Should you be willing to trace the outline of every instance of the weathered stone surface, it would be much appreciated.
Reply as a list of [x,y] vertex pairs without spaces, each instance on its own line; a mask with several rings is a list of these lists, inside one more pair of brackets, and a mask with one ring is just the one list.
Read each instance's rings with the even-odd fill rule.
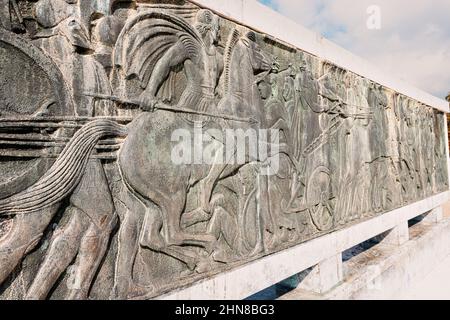
[[[150,298],[281,250],[448,190],[448,180],[444,116],[440,111],[347,70],[226,19],[186,1],[15,1],[18,10],[11,14],[9,1],[1,1],[0,61],[0,298],[39,298],[100,299]],[[238,149],[233,149],[220,161],[226,147],[225,131],[254,133],[260,141],[266,129],[276,130],[280,140],[269,140],[271,154],[245,152],[242,162],[230,162]],[[200,129],[207,139],[194,142],[197,147],[209,148],[212,160],[175,163],[173,134],[180,130],[194,136]],[[260,174],[269,164],[278,170],[269,175]]]
[[[342,300],[353,299],[357,300],[392,299],[411,299],[412,294],[407,294],[424,280],[439,267],[444,267],[450,252],[449,248],[450,240],[449,232],[450,220],[447,218],[437,223],[425,219],[409,228],[411,240],[400,246],[393,246],[383,241],[379,242],[372,240],[372,242],[362,244],[356,248],[357,252],[349,256],[344,263],[344,279],[340,284],[324,294],[313,294],[304,285],[304,279],[298,288],[282,296],[280,300],[307,300],[311,299]],[[423,299],[427,296],[439,296],[439,294],[434,295],[429,292],[423,294]],[[430,287],[431,291],[443,292],[438,288]],[[440,206],[437,210],[443,210]]]

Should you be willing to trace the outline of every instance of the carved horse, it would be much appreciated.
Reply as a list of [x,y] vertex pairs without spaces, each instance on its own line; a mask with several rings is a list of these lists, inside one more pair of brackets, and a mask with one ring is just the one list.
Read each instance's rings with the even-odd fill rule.
[[[221,178],[227,177],[238,169],[240,165],[176,164],[171,160],[171,135],[175,130],[183,129],[192,132],[193,128],[192,123],[179,114],[159,110],[152,113],[143,113],[130,124],[128,136],[120,152],[119,165],[127,191],[121,200],[128,208],[119,233],[119,249],[116,268],[116,288],[119,297],[127,294],[133,265],[137,249],[140,245],[173,257],[183,262],[192,270],[198,265],[199,258],[188,250],[189,246],[200,247],[211,253],[217,239],[212,234],[199,234],[186,232],[181,226],[182,215],[185,211],[188,190],[203,180],[209,180],[206,184],[210,186],[208,191],[210,197],[214,184]],[[236,31],[229,40],[225,54],[225,94],[218,108],[221,112],[241,117],[252,116],[263,116],[263,103],[259,95],[257,84],[257,73],[271,70],[273,58],[262,52],[252,33],[242,36]],[[136,236],[140,231],[139,227],[143,216],[145,220],[140,239]],[[216,172],[211,174],[215,166]],[[233,125],[229,123],[222,126]]]
[[[0,255],[0,282],[4,280],[20,261],[40,240],[44,230],[60,207],[63,200],[70,196],[82,180],[91,155],[97,142],[104,136],[122,136],[128,133],[128,138],[120,151],[119,165],[125,186],[118,199],[114,199],[116,206],[122,206],[127,210],[119,232],[119,249],[116,267],[116,283],[125,293],[128,289],[128,284],[120,284],[120,279],[129,280],[126,273],[132,273],[136,248],[139,244],[173,257],[187,264],[190,269],[195,269],[199,258],[184,248],[188,246],[200,247],[211,253],[216,240],[213,235],[188,233],[181,228],[180,221],[185,209],[187,193],[196,183],[207,177],[211,170],[212,165],[176,165],[171,160],[170,138],[174,130],[182,128],[192,131],[192,123],[178,114],[160,111],[152,113],[143,113],[132,122],[127,129],[111,121],[99,120],[91,122],[78,131],[69,142],[50,170],[36,183],[22,192],[0,201],[0,215],[14,217],[13,229],[0,241],[7,252]],[[261,114],[262,102],[257,93],[257,72],[269,71],[272,62],[271,57],[262,53],[251,34],[241,37],[236,34],[226,57],[228,86],[220,108],[239,116]],[[236,166],[223,167],[217,178],[225,177],[237,170]],[[41,223],[30,225],[26,223],[29,215],[41,215]],[[141,240],[137,237],[139,229],[143,218],[147,233],[141,233]],[[245,70],[246,73],[235,74],[233,70]],[[30,243],[29,234],[37,234]],[[93,268],[88,274],[92,275]],[[93,278],[89,276],[86,281]]]

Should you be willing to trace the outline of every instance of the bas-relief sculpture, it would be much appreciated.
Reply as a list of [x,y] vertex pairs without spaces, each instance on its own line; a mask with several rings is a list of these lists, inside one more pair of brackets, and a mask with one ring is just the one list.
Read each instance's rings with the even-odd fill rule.
[[[8,299],[144,299],[153,297],[228,269],[441,192],[448,190],[444,116],[440,112],[351,72],[220,17],[210,11],[183,1],[2,0],[0,4],[0,173],[0,298]],[[262,176],[258,171],[270,158],[246,156],[244,164],[215,161],[211,164],[174,164],[171,160],[171,132],[180,128],[192,131],[199,120],[205,129],[277,129],[280,133],[278,148],[279,169],[274,175]],[[225,148],[219,137],[211,137],[217,141],[215,153]]]

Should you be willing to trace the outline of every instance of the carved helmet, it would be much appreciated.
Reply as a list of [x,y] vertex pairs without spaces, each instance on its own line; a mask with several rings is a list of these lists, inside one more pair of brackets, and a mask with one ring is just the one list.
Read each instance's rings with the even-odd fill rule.
[[34,14],[37,22],[46,29],[38,34],[37,36],[59,34],[65,36],[70,43],[75,47],[80,48],[90,49],[89,33],[83,25],[75,15],[76,11],[73,6],[62,0],[39,0],[36,4],[34,10]]

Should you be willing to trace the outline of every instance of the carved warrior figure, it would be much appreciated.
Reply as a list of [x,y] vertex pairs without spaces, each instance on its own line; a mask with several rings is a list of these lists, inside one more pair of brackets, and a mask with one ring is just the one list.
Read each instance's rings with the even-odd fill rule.
[[[271,40],[186,1],[170,1],[0,0],[0,249],[0,298],[149,298],[234,266],[312,238],[393,208],[448,189],[447,161],[442,113],[311,55]],[[270,129],[280,131],[279,171],[271,176],[260,176],[261,169],[271,158],[245,154],[245,164],[230,164],[223,156],[225,129]],[[212,163],[175,164],[172,160],[172,132],[180,129],[192,134],[200,127],[217,155]],[[134,115],[130,117],[111,116],[118,114]],[[277,61],[288,66],[282,70]]]
[[[184,118],[179,114],[169,113],[158,110],[152,113],[145,113],[135,119],[128,137],[122,148],[119,161],[124,179],[131,192],[127,199],[139,199],[148,209],[150,201],[156,204],[157,208],[147,212],[128,210],[128,215],[145,216],[141,245],[176,258],[187,264],[190,269],[194,269],[199,263],[199,258],[188,246],[202,247],[208,252],[212,251],[216,239],[213,234],[200,234],[190,233],[180,227],[186,200],[186,192],[198,182],[204,187],[200,192],[200,215],[185,213],[184,224],[188,225],[204,220],[209,220],[211,211],[210,198],[217,179],[228,176],[237,167],[218,164],[212,166],[204,165],[174,165],[170,159],[171,152],[170,145],[162,145],[158,142],[168,140],[167,134],[181,128],[192,131],[191,118]],[[116,65],[121,66],[125,76],[137,75],[146,88],[142,97],[144,109],[152,109],[158,106],[155,97],[164,80],[168,77],[172,67],[182,64],[188,82],[178,106],[188,103],[187,107],[214,111],[215,107],[214,93],[221,67],[214,44],[218,30],[218,18],[209,11],[201,9],[197,16],[196,30],[181,19],[171,15],[153,11],[145,12],[131,19],[124,27],[116,48]],[[254,35],[241,36],[236,30],[231,35],[226,48],[225,85],[224,96],[217,109],[240,116],[261,114],[262,101],[257,93],[255,76],[258,72],[270,70],[272,62],[267,55],[263,54],[256,43]],[[132,268],[136,245],[132,242],[140,239],[121,232],[119,241],[128,247],[119,248],[116,279],[126,283],[117,283],[119,295],[128,291],[131,284],[129,273]],[[130,226],[122,225],[123,230],[140,229],[133,224],[137,224],[140,218],[129,218],[124,223],[130,222]],[[133,167],[126,164],[141,158],[146,163],[145,167]],[[164,26],[165,33],[160,33],[162,28],[151,28],[152,25]],[[234,99],[238,99],[240,107],[246,109],[236,110],[237,105]],[[140,39],[150,39],[146,42],[136,43]],[[130,203],[128,208],[136,208],[136,204]],[[142,35],[144,29],[149,35]],[[237,74],[240,69],[246,72]],[[145,141],[153,141],[150,145]]]
[[[143,110],[151,111],[158,101],[157,94],[163,83],[166,82],[173,68],[182,64],[187,80],[187,85],[177,105],[184,108],[195,108],[199,111],[213,111],[216,105],[215,96],[215,90],[220,76],[223,70],[223,58],[216,48],[220,26],[218,17],[208,10],[200,10],[197,14],[194,26],[196,33],[191,30],[191,34],[180,35],[178,40],[158,59],[149,79],[145,90],[141,96],[142,106]],[[159,45],[163,47],[164,42]],[[148,80],[144,78],[144,83]]]
[[[38,196],[36,185],[41,175],[56,165],[52,160],[40,158],[38,153],[35,159],[9,163],[2,158],[1,167],[3,180],[0,185],[1,210],[0,217],[8,217],[4,222],[8,226],[7,231],[0,238],[0,285],[20,262],[25,254],[33,250],[57,210],[56,205],[45,206],[45,199],[34,199],[30,196]],[[13,34],[6,31],[0,30],[0,42],[2,46],[6,43],[10,49],[2,60],[1,77],[6,77],[7,83],[2,83],[1,92],[3,99],[0,113],[2,117],[6,116],[12,119],[23,116],[32,116],[40,113],[44,108],[50,116],[68,116],[73,115],[73,105],[63,78],[54,63],[34,46],[22,40]],[[18,72],[8,68],[8,62],[12,65],[20,65],[25,76],[33,75],[36,79],[32,85],[21,76],[13,76]],[[33,205],[36,212],[28,214],[21,213],[20,208],[27,205]],[[28,90],[31,97],[24,98],[10,92],[21,92]],[[58,178],[60,173],[54,171],[49,171],[48,179]],[[52,130],[52,137],[60,137],[61,130]],[[3,134],[8,134],[8,129],[3,122],[1,125]],[[36,70],[32,67],[38,62],[45,67]],[[20,198],[27,193],[26,188],[30,188],[29,198]],[[12,205],[17,211],[13,212],[8,209]],[[1,155],[4,156],[4,150],[2,146]],[[26,167],[22,168],[21,162],[25,163]],[[50,181],[51,186],[59,187]],[[42,135],[37,136],[41,139],[46,137]],[[17,134],[12,127],[12,134]],[[11,171],[10,176],[6,174]],[[18,203],[14,204],[17,199]]]
[[[153,111],[158,102],[157,95],[162,85],[173,81],[167,77],[174,76],[172,70],[176,67],[182,65],[187,80],[187,84],[177,104],[178,107],[204,112],[213,112],[217,110],[216,87],[223,70],[223,57],[217,50],[216,46],[220,29],[219,18],[208,10],[199,10],[196,16],[194,27],[189,33],[181,34],[174,44],[159,56],[153,57],[155,61],[154,69],[149,73],[150,77],[146,86],[147,77],[143,76],[143,85],[145,89],[141,96],[141,108],[145,111]],[[204,186],[201,192],[201,204],[204,211],[210,213],[209,202],[212,190],[212,185],[216,181],[210,181],[208,186]],[[161,43],[153,44],[163,48],[167,43],[167,37],[161,37]],[[131,70],[132,66],[124,66],[125,70]],[[175,88],[168,88],[169,92]],[[171,19],[176,19],[173,15]]]
[[[287,154],[281,153],[278,160],[280,162],[278,171],[275,175],[260,177],[260,187],[262,194],[267,193],[267,202],[266,217],[264,217],[265,227],[271,238],[267,241],[267,248],[273,248],[292,237],[292,231],[296,229],[296,225],[295,220],[292,215],[287,215],[284,211],[283,205],[289,201],[290,194],[284,191],[290,188],[292,173],[295,167],[292,162],[291,152],[287,149]],[[288,110],[294,111],[296,107],[295,102],[294,81],[295,75],[292,74],[292,65],[287,70],[271,74],[265,77],[258,85],[262,98],[265,103],[265,124],[270,128],[277,128],[279,131],[279,138],[280,142],[292,147],[292,133]]]
[[34,36],[34,43],[50,56],[60,69],[64,76],[67,82],[71,84],[70,88],[76,108],[76,114],[80,116],[104,116],[99,111],[112,109],[112,104],[107,101],[96,101],[91,97],[86,96],[79,93],[88,92],[96,92],[102,94],[111,94],[111,90],[109,80],[101,64],[90,55],[85,54],[86,51],[92,50],[91,37],[88,30],[81,21],[74,6],[67,3],[63,0],[41,0],[36,3],[35,10],[36,21],[44,28]]
[[[91,150],[102,136],[116,133],[103,129],[101,122],[93,122],[78,132],[46,175],[33,186],[19,194],[3,200],[2,209],[13,215],[10,206],[16,203],[18,213],[27,210],[31,213],[17,215],[13,221],[14,227],[7,238],[0,242],[0,246],[11,249],[11,245],[17,246],[16,252],[7,259],[3,259],[4,266],[0,280],[7,275],[21,257],[20,242],[32,241],[26,251],[32,250],[60,206],[64,197],[70,195],[70,205],[65,211],[69,221],[57,229],[53,235],[46,256],[35,277],[25,297],[33,299],[41,299],[45,298],[67,266],[77,257],[73,271],[76,285],[72,286],[67,295],[70,299],[87,297],[92,280],[105,253],[111,232],[117,221],[115,211],[102,165],[98,159],[89,159],[88,149],[77,156],[76,143],[83,144],[83,134],[91,134],[92,138],[89,146]],[[109,83],[103,70],[89,57],[83,57],[77,53],[79,48],[89,48],[88,36],[86,31],[72,14],[74,10],[65,2],[61,0],[52,1],[42,0],[36,4],[36,20],[44,27],[50,27],[36,36],[35,43],[44,49],[58,64],[63,72],[66,80],[72,79],[72,83],[100,92]],[[85,116],[94,116],[94,108],[86,110],[82,107],[94,104],[73,95],[77,108],[76,113]],[[42,207],[23,208],[30,205],[26,200],[31,196],[53,197],[52,202],[46,204],[44,199],[40,203]],[[71,170],[66,167],[70,161],[80,165],[73,174],[77,175],[65,181],[63,176],[58,176],[57,171]],[[79,75],[78,69],[86,67],[89,72],[94,72],[96,76]],[[35,229],[27,231],[16,228],[28,224]],[[66,187],[57,186],[56,177],[62,179],[61,183],[67,183]],[[94,203],[90,190],[99,190]],[[41,109],[39,115],[48,115],[48,110]],[[75,92],[86,90],[73,86]],[[56,189],[49,191],[48,182]],[[68,67],[68,61],[74,65],[73,69]],[[98,137],[94,130],[102,132]],[[88,158],[77,158],[70,160],[71,156]],[[59,192],[58,197],[51,192]],[[83,81],[80,76],[90,80]]]
[[[50,241],[50,245],[45,258],[27,294],[27,298],[34,299],[44,299],[66,267],[77,257],[73,275],[74,283],[67,298],[87,298],[91,282],[106,251],[110,235],[117,222],[117,217],[102,164],[99,159],[90,159],[87,164],[82,178],[70,198],[70,205],[66,210],[65,214],[69,216],[68,221],[57,229]],[[56,61],[64,61],[65,65],[61,67],[67,79],[71,80],[82,88],[72,87],[75,92],[89,92],[110,93],[108,79],[102,67],[94,60],[90,56],[84,57],[77,53],[77,49],[87,49],[91,47],[87,30],[83,26],[76,17],[71,14],[73,10],[68,4],[61,2],[58,9],[53,7],[59,2],[42,0],[37,5],[37,21],[42,22],[48,18],[48,12],[58,12],[64,20],[52,28],[57,30],[62,23],[62,36],[49,36],[39,45]],[[74,96],[77,108],[77,114],[83,116],[94,116],[97,102],[85,97]],[[94,200],[91,195],[90,190],[99,190]],[[59,48],[72,48],[72,52],[61,52]],[[74,65],[73,69],[66,68],[69,61]],[[71,45],[63,44],[68,40]],[[73,70],[82,70],[81,76],[79,72]]]

